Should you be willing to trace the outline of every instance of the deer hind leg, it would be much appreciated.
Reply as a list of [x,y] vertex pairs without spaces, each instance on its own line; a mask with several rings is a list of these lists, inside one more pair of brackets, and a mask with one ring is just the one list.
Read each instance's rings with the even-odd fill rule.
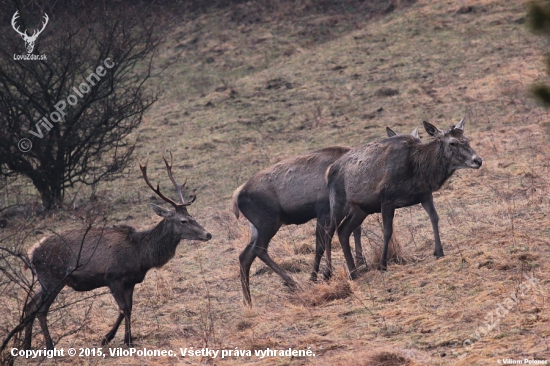
[[355,247],[356,254],[355,259],[357,267],[364,266],[362,265],[367,266],[367,264],[363,254],[363,251],[361,243],[361,226],[358,226],[353,232]]
[[253,249],[256,242],[258,236],[258,232],[255,226],[251,224],[252,235],[251,239],[249,243],[239,256],[240,268],[240,276],[242,288],[245,304],[251,306],[251,299],[249,281],[249,274],[251,265],[256,257]]
[[364,220],[367,215],[362,211],[352,211],[348,215],[340,225],[338,229],[338,234],[341,246],[346,260],[346,264],[348,268],[350,278],[354,279],[358,277],[356,270],[355,264],[349,243],[349,239],[351,235],[360,225]]
[[24,310],[24,319],[28,322],[25,326],[25,332],[23,345],[24,349],[29,350],[31,347],[32,333],[32,329],[34,321],[36,317],[38,307],[39,307],[42,302],[42,292],[40,291],[32,297],[29,302],[25,305]]
[[335,226],[329,215],[323,215],[318,217],[317,221],[316,230],[316,243],[315,258],[312,272],[310,278],[311,281],[316,281],[318,272],[319,272],[320,262],[323,256],[326,247],[329,246],[335,231]]
[[[345,215],[343,211],[344,207],[340,201],[335,200],[331,197],[330,201],[331,209],[330,215],[331,225],[335,230],[344,218]],[[326,259],[326,267],[323,272],[323,276],[324,280],[329,280],[332,275],[332,260],[331,256],[332,252],[331,245],[331,239],[325,243]]]
[[[47,314],[51,305],[65,284],[62,280],[50,280],[42,279],[42,284],[40,290],[24,308],[25,317],[28,317],[28,323],[25,327],[24,345],[25,349],[31,349],[32,329],[35,317],[37,317],[45,340],[46,347],[49,351],[54,348],[53,342],[47,325]],[[57,285],[46,285],[52,283]]]
[[47,314],[51,305],[59,293],[62,288],[56,288],[53,292],[46,295],[48,297],[44,300],[44,304],[37,314],[38,319],[45,339],[46,347],[49,350],[53,350],[54,348],[53,342],[51,338],[47,324]]
[[258,237],[254,246],[252,249],[255,255],[259,258],[270,268],[276,273],[284,280],[285,284],[291,288],[295,288],[296,284],[294,280],[281,268],[272,260],[267,251],[268,246],[270,241],[279,229],[280,225],[269,228],[262,228],[262,230],[258,230]]

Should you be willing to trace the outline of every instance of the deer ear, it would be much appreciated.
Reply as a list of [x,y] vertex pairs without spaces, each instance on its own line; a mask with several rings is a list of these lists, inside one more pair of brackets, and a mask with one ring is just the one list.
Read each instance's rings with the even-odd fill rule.
[[151,207],[156,214],[162,217],[168,218],[174,215],[174,212],[170,210],[164,208],[160,206],[154,204],[150,204]]
[[439,137],[443,136],[443,132],[433,125],[426,121],[423,121],[423,124],[425,129],[428,134],[434,137]]
[[397,133],[390,128],[388,127],[386,127],[386,131],[389,138],[390,137],[397,135]]
[[416,138],[419,138],[418,128],[416,128],[412,131],[411,135]]
[[463,131],[464,129],[464,119],[466,118],[462,118],[459,122],[454,128],[454,129],[458,129]]

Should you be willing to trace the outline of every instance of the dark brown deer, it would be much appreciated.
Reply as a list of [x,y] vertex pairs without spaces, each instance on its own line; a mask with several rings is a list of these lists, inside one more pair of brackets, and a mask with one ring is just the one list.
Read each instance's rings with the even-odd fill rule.
[[[349,246],[349,237],[353,229],[362,223],[366,216],[373,213],[381,212],[384,230],[384,245],[380,268],[384,271],[387,267],[387,256],[388,246],[393,230],[393,220],[395,209],[421,203],[431,219],[435,240],[435,255],[439,258],[444,255],[440,239],[438,225],[438,216],[434,205],[432,192],[437,191],[456,170],[466,168],[479,169],[482,164],[482,158],[470,147],[469,140],[464,134],[464,118],[457,125],[443,132],[428,122],[424,122],[425,132],[434,137],[433,141],[424,144],[419,140],[407,135],[394,136],[381,141],[363,145],[350,151],[334,163],[327,171],[327,180],[329,192],[332,218],[338,226],[338,236],[343,249],[348,269],[352,278],[356,277],[355,267]],[[331,271],[331,260],[327,255],[327,269]],[[327,254],[330,253],[330,241],[327,245]]]
[[156,190],[147,177],[147,163],[140,167],[144,179],[148,186],[159,196],[174,207],[175,211],[151,204],[153,211],[164,219],[153,228],[145,231],[138,231],[128,226],[120,226],[111,228],[67,231],[57,235],[52,235],[42,240],[29,250],[29,257],[32,268],[40,284],[40,290],[25,307],[25,315],[29,320],[25,329],[24,345],[28,350],[31,345],[32,327],[35,316],[38,317],[47,348],[53,350],[53,343],[49,333],[46,319],[49,308],[63,287],[67,285],[77,291],[87,291],[108,286],[121,312],[113,327],[104,337],[102,345],[106,344],[113,339],[123,319],[125,319],[125,329],[124,344],[132,347],[131,326],[131,317],[133,293],[135,285],[143,281],[148,270],[161,267],[175,255],[176,247],[182,239],[208,241],[212,237],[188,212],[186,207],[193,203],[196,195],[189,201],[184,200],[182,190],[186,183],[178,184],[172,174],[172,154],[170,164],[164,159],[170,180],[176,187],[180,202],[175,202],[161,193],[158,184]]
[[[282,225],[294,224],[299,225],[317,217],[315,257],[311,279],[316,281],[321,259],[325,250],[325,245],[331,241],[335,228],[330,219],[330,208],[328,192],[324,176],[328,167],[351,149],[347,147],[335,146],[283,160],[276,164],[259,172],[236,190],[233,195],[233,212],[238,219],[240,211],[251,222],[252,236],[250,242],[240,255],[240,276],[245,303],[251,305],[251,298],[249,284],[249,274],[252,263],[258,257],[284,280],[285,284],[293,288],[296,284],[292,278],[270,258],[267,249],[270,241]],[[360,241],[361,231],[360,224],[353,231],[355,243],[357,265],[366,265]],[[387,131],[388,136],[397,135],[388,126]],[[418,137],[417,129],[412,133]]]

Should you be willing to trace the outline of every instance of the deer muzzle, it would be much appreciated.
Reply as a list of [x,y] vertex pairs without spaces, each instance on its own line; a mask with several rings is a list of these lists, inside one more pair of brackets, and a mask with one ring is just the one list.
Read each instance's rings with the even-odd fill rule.
[[476,155],[474,155],[471,163],[470,166],[471,167],[475,169],[479,169],[482,166],[483,160],[480,156]]

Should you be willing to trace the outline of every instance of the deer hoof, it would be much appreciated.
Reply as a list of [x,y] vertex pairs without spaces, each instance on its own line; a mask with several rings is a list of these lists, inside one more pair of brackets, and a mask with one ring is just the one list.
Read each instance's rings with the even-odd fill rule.
[[247,295],[244,295],[243,302],[244,305],[250,308],[252,308],[252,303],[250,295],[246,296]]
[[114,337],[114,333],[113,335],[109,334],[107,334],[101,341],[101,345],[104,346],[106,346]]
[[350,278],[351,280],[355,280],[361,277],[363,273],[365,273],[369,271],[369,268],[366,264],[365,267],[357,268],[350,273]]
[[284,283],[285,287],[286,285],[289,289],[294,290],[298,287],[294,281],[290,282],[286,281]]
[[365,266],[357,267],[355,271],[358,275],[363,275],[361,274],[366,273],[370,271],[370,270],[369,266],[365,264]]
[[313,272],[312,272],[310,276],[310,281],[313,282],[317,282],[317,273]]
[[379,265],[378,264],[377,269],[383,272],[387,271],[387,266],[382,265]]

